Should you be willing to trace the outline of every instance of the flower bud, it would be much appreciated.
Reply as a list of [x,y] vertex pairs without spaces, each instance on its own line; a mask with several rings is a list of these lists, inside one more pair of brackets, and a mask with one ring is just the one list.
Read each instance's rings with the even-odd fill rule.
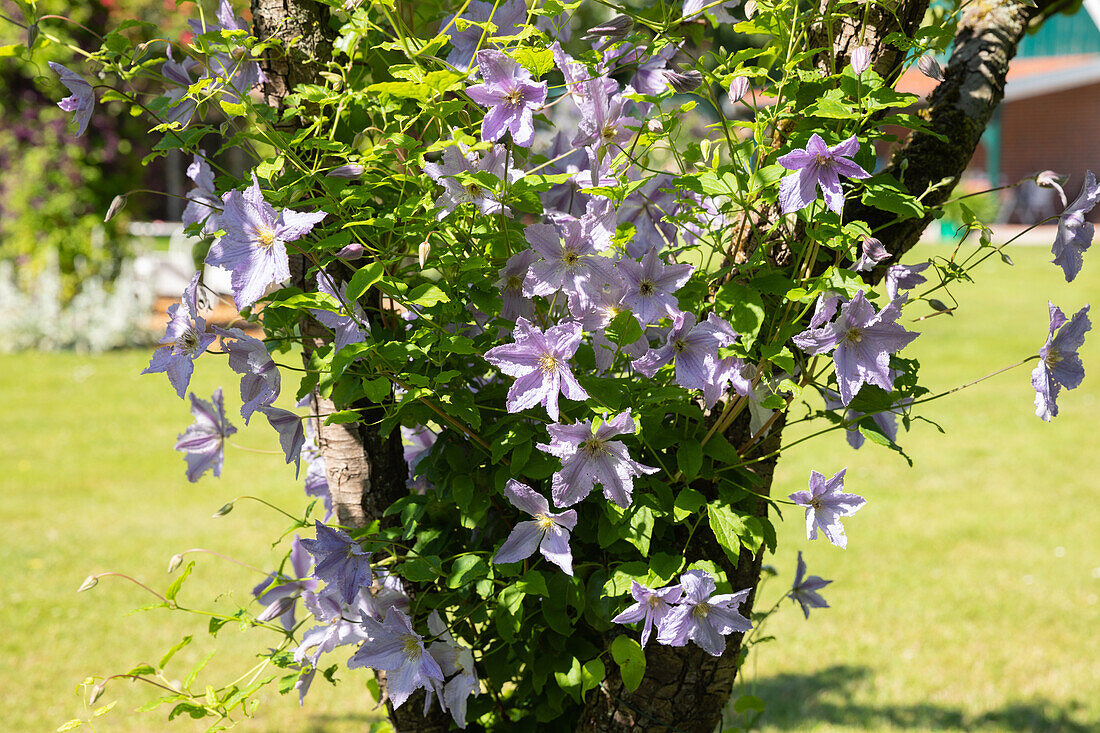
[[744,12],[747,20],[751,20],[757,13],[758,9],[758,5],[756,0],[748,0],[744,7]]
[[703,78],[701,72],[693,69],[689,69],[681,72],[666,70],[664,74],[669,86],[675,91],[679,93],[687,93],[696,89],[702,84]]
[[627,36],[633,27],[633,22],[631,18],[623,15],[617,15],[606,22],[602,24],[589,29],[582,38],[582,40],[591,41],[606,38],[613,42],[621,40]]
[[27,38],[26,45],[28,50],[32,49],[36,40],[37,40],[39,33],[39,28],[38,23],[33,23],[27,27]]
[[735,104],[741,100],[749,90],[750,84],[748,77],[742,76],[733,79],[730,84],[729,93],[728,97],[731,104]]
[[357,259],[363,256],[365,249],[363,245],[358,243],[352,243],[343,248],[336,253],[336,257],[344,259]]
[[261,623],[265,623],[281,616],[293,607],[298,597],[293,597],[285,597],[279,598],[276,602],[271,604],[255,619]]
[[937,60],[931,55],[922,55],[918,61],[917,66],[920,72],[926,76],[936,81],[941,82],[945,80],[943,68]]
[[231,512],[234,507],[234,502],[229,502],[217,510],[212,516],[212,517],[216,518],[224,516]]
[[864,47],[859,47],[852,52],[850,56],[850,64],[852,69],[856,76],[860,76],[870,68],[871,60],[869,51]]
[[357,164],[346,164],[330,170],[326,175],[329,177],[345,179],[352,179],[360,177],[364,171],[364,166]]
[[424,269],[431,250],[431,244],[426,240],[419,245],[418,252],[419,265],[421,269]]
[[101,697],[105,690],[105,682],[100,682],[94,686],[90,692],[89,705],[94,705],[99,698]]
[[662,132],[663,126],[659,119],[653,118],[647,121],[646,126],[648,131],[654,133],[658,133]]
[[98,584],[98,578],[94,575],[89,575],[84,581],[79,588],[77,592],[83,592],[89,590],[94,587]]
[[1063,186],[1068,180],[1069,176],[1050,170],[1045,170],[1035,175],[1035,183],[1041,187],[1054,188]]
[[108,222],[113,218],[126,206],[127,198],[125,194],[115,195],[104,218],[104,223]]
[[179,567],[183,560],[183,554],[175,554],[170,560],[167,573],[171,574]]

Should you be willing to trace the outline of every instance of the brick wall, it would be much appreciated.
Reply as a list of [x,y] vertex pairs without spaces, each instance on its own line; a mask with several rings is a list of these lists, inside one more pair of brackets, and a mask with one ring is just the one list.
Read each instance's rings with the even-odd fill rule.
[[1065,91],[1013,101],[1002,106],[1002,148],[1001,169],[1005,182],[1013,182],[1041,170],[1050,169],[1071,176],[1067,193],[1074,197],[1083,181],[1086,168],[1100,175],[1100,83]]

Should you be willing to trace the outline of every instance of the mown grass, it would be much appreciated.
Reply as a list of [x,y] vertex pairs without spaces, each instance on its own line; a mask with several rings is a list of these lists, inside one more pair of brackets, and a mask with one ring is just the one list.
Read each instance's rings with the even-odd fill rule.
[[[779,576],[763,590],[761,608],[777,598],[793,575],[795,553],[802,548],[812,573],[837,580],[824,591],[831,605],[805,621],[794,606],[785,607],[764,628],[778,639],[755,649],[745,676],[746,689],[767,701],[766,730],[1087,730],[1100,719],[1096,666],[1100,547],[1092,508],[1100,462],[1092,421],[1100,400],[1100,340],[1095,332],[1083,351],[1089,375],[1080,389],[1062,394],[1062,414],[1049,426],[1033,416],[1026,366],[927,406],[927,415],[945,428],[947,436],[920,422],[901,440],[917,467],[874,445],[853,453],[838,433],[796,447],[781,461],[775,492],[781,496],[803,487],[810,468],[830,474],[847,465],[849,490],[866,496],[869,504],[846,524],[850,541],[847,551],[806,541],[801,512],[788,510],[780,527]],[[0,465],[2,505],[0,636],[0,716],[6,730],[47,731],[88,712],[75,688],[85,676],[124,672],[140,662],[153,662],[185,633],[197,639],[169,665],[170,675],[181,680],[209,649],[218,649],[198,684],[224,685],[246,670],[254,652],[276,642],[267,632],[228,626],[212,641],[203,618],[159,610],[128,615],[129,610],[155,600],[127,581],[108,577],[84,595],[74,593],[88,573],[121,571],[164,591],[169,557],[190,547],[205,547],[267,569],[280,555],[270,544],[289,523],[278,513],[248,501],[218,520],[210,514],[238,494],[253,494],[298,513],[305,502],[292,470],[270,456],[229,449],[222,480],[185,481],[182,458],[170,448],[190,419],[186,404],[175,397],[163,375],[139,376],[149,354],[128,352],[96,356],[29,354],[0,356],[0,390],[6,409]],[[1077,282],[1066,286],[1044,250],[1014,250],[1015,268],[986,264],[980,284],[957,288],[961,311],[913,325],[924,333],[911,347],[930,387],[949,388],[1034,353],[1046,333],[1046,297],[1072,311],[1100,291],[1100,268],[1087,266]],[[319,679],[301,711],[294,696],[271,694],[244,731],[359,732],[375,716],[360,673],[343,670],[337,689]],[[179,598],[185,605],[230,610],[246,604],[259,574],[210,556],[195,555],[198,565]],[[137,715],[128,711],[157,695],[154,690],[120,681],[109,687],[99,705],[118,699],[118,707],[96,722],[102,731],[202,730],[209,721],[164,722],[165,710]],[[235,380],[217,360],[199,360],[193,387],[203,396],[225,384],[228,412],[236,414]],[[241,446],[275,449],[268,426],[245,429],[235,417]]]

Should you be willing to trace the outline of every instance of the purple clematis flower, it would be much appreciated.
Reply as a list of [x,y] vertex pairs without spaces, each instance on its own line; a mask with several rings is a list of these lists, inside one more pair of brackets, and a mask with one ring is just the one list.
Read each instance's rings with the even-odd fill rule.
[[586,498],[596,483],[602,484],[605,497],[624,509],[630,506],[633,487],[633,477],[657,472],[659,469],[643,465],[631,459],[627,447],[619,441],[610,440],[614,435],[633,434],[635,425],[629,413],[624,412],[593,429],[591,420],[571,425],[554,424],[547,426],[552,441],[548,444],[537,444],[538,448],[561,459],[563,468],[552,477],[552,496],[556,507],[568,507]]
[[851,269],[856,272],[864,272],[873,269],[875,265],[890,257],[890,253],[885,248],[881,241],[876,238],[870,237],[863,237],[861,244],[861,253],[859,258]]
[[291,411],[270,406],[265,406],[258,409],[267,417],[269,423],[279,436],[280,445],[285,455],[287,465],[294,463],[296,467],[296,477],[300,467],[300,461],[302,449],[305,443],[305,436],[301,418]]
[[840,308],[840,313],[836,320],[819,328],[811,328],[793,337],[794,343],[807,354],[816,355],[835,349],[833,357],[842,404],[848,405],[864,383],[871,383],[889,391],[893,390],[893,375],[890,368],[890,355],[902,349],[920,334],[906,330],[896,322],[902,312],[895,301],[876,313],[861,289],[852,300]]
[[48,62],[49,67],[58,74],[63,85],[70,91],[71,95],[57,104],[64,111],[74,113],[73,121],[77,123],[78,127],[76,134],[77,138],[84,134],[88,126],[95,102],[93,88],[84,78],[59,63]]
[[[697,324],[695,314],[683,313],[675,317],[672,329],[664,346],[651,350],[644,356],[631,362],[634,368],[647,377],[652,377],[660,367],[671,362],[675,365],[675,382],[686,388],[703,390],[706,395],[716,397],[718,354],[718,349],[732,344],[737,336],[725,321],[711,313],[706,322]],[[721,376],[729,379],[733,375],[725,371]]]
[[505,145],[494,145],[489,151],[470,151],[459,141],[444,150],[441,163],[425,163],[423,169],[435,182],[444,188],[443,194],[434,202],[440,210],[436,217],[441,220],[450,214],[459,206],[466,203],[474,204],[485,215],[501,213],[511,217],[511,210],[502,204],[495,191],[471,181],[463,182],[459,175],[488,172],[501,181],[516,182],[523,174],[517,169],[506,167],[508,155]]
[[333,278],[322,268],[317,274],[318,291],[330,296],[338,303],[351,307],[357,318],[344,314],[339,314],[319,309],[310,309],[311,314],[321,323],[333,331],[335,339],[334,349],[338,351],[347,345],[364,342],[367,337],[360,324],[368,322],[366,313],[358,303],[349,303],[346,295],[347,283],[340,283],[338,288]]
[[530,147],[533,141],[534,131],[533,111],[542,107],[547,95],[546,82],[532,82],[528,71],[499,51],[486,49],[477,53],[477,63],[485,83],[468,87],[466,92],[474,102],[489,109],[482,122],[482,140],[488,142],[500,139],[506,131],[510,131],[514,142],[521,147]]
[[548,561],[557,565],[568,575],[573,576],[571,551],[569,545],[569,535],[577,521],[575,509],[559,513],[550,513],[548,501],[528,486],[515,480],[509,480],[505,489],[505,494],[512,505],[534,517],[534,520],[517,523],[508,537],[492,558],[492,562],[498,564],[518,562],[532,555],[538,549]]
[[453,48],[447,59],[448,63],[465,72],[474,60],[475,53],[489,41],[492,36],[509,36],[518,34],[523,30],[527,16],[527,9],[524,0],[507,0],[501,3],[485,2],[472,0],[468,5],[462,17],[466,20],[480,23],[490,20],[498,29],[492,35],[479,26],[471,25],[464,30],[458,30],[453,21],[457,16],[449,16],[440,27],[445,29],[443,33],[449,37]]
[[643,327],[655,322],[663,316],[674,318],[681,313],[674,293],[687,282],[694,270],[691,264],[663,264],[657,250],[653,248],[647,251],[640,263],[626,258],[619,260],[617,267],[624,286],[623,303],[629,307]]
[[292,543],[289,560],[293,576],[289,577],[280,573],[270,573],[267,578],[253,589],[252,593],[265,608],[256,619],[262,623],[278,618],[285,629],[290,632],[297,625],[295,609],[297,600],[305,591],[316,592],[318,581],[310,577],[312,560],[301,544],[300,538],[296,535]]
[[585,90],[581,92],[581,98],[586,102],[579,106],[581,117],[578,127],[578,131],[572,142],[574,147],[591,146],[597,148],[608,146],[615,148],[621,148],[631,140],[635,133],[629,127],[641,125],[640,121],[632,117],[625,116],[624,111],[627,102],[617,90],[617,83],[612,88],[613,94],[609,90],[606,77],[595,77],[584,82]]
[[716,584],[711,574],[701,570],[689,570],[681,575],[680,582],[684,594],[677,605],[663,619],[658,626],[658,642],[672,646],[683,646],[690,640],[713,656],[721,656],[725,648],[725,636],[733,632],[745,632],[752,628],[751,622],[736,610],[745,600],[752,589],[745,589],[736,593],[714,595]]
[[1058,229],[1052,252],[1055,256],[1053,263],[1062,268],[1067,282],[1073,281],[1081,269],[1083,254],[1091,245],[1094,234],[1094,224],[1085,221],[1084,217],[1092,210],[1100,199],[1100,185],[1091,171],[1087,171],[1085,183],[1078,197],[1064,211],[1059,218]]
[[817,592],[833,581],[824,579],[819,576],[811,576],[805,577],[806,566],[800,550],[798,556],[796,574],[792,588],[789,594],[792,600],[796,602],[801,606],[804,615],[808,620],[810,608],[829,608],[828,602]]
[[206,259],[207,264],[220,266],[232,271],[231,280],[235,304],[239,310],[249,306],[263,296],[268,286],[286,280],[290,276],[286,243],[300,239],[326,216],[325,212],[297,212],[286,208],[278,213],[264,199],[254,172],[251,186],[243,191],[229,190],[223,197],[223,212],[219,224],[226,232],[211,248]]
[[525,237],[533,249],[542,259],[532,264],[525,279],[523,293],[527,296],[549,296],[560,290],[566,292],[572,314],[578,316],[591,307],[605,286],[618,281],[611,260],[598,253],[610,244],[611,235],[603,220],[590,212],[579,219],[564,214],[554,217],[556,226],[544,224],[531,224],[525,230]]
[[827,480],[822,474],[811,470],[808,491],[793,492],[789,497],[795,504],[806,507],[807,539],[812,540],[817,538],[817,527],[821,528],[825,535],[834,546],[846,548],[847,539],[839,518],[853,514],[865,505],[866,501],[860,496],[842,492],[846,467]]
[[215,341],[216,335],[206,333],[206,322],[198,313],[198,293],[200,273],[195,273],[180,302],[169,307],[167,313],[169,320],[165,335],[159,340],[159,344],[171,344],[168,348],[160,347],[155,351],[149,365],[141,374],[166,372],[170,381],[182,400],[186,392],[193,372],[193,361]]
[[[741,0],[727,0],[714,5],[714,0],[684,0],[682,11],[682,16],[685,20],[701,14],[711,15],[717,23],[733,24],[737,22],[733,15],[729,12],[740,5]],[[712,5],[714,7],[706,7]]]
[[[428,618],[428,625],[430,633],[439,639],[428,647],[429,652],[439,665],[445,677],[451,678],[442,686],[436,681],[433,685],[433,690],[439,699],[443,709],[449,711],[458,726],[464,730],[466,726],[467,700],[471,696],[480,694],[480,686],[471,650],[456,643],[453,637],[436,611],[432,611]],[[426,710],[430,703],[430,699],[425,701]]]
[[887,294],[891,301],[896,300],[902,290],[910,290],[927,281],[925,277],[920,274],[930,266],[930,262],[926,262],[913,265],[893,265],[887,269],[885,279]]
[[534,304],[523,293],[524,282],[531,266],[538,258],[538,254],[532,249],[525,249],[511,256],[504,267],[499,272],[500,278],[495,285],[501,289],[502,299],[501,318],[515,322],[520,317],[530,319],[535,317]]
[[867,178],[871,175],[850,158],[858,152],[859,146],[857,138],[853,136],[829,148],[820,136],[814,132],[805,149],[796,149],[779,158],[777,162],[789,170],[797,171],[783,178],[780,183],[779,200],[784,213],[796,212],[808,206],[817,199],[817,190],[820,186],[827,208],[840,215],[845,200],[839,182],[839,175],[859,179]]
[[208,236],[217,232],[220,227],[218,220],[221,201],[216,193],[213,173],[205,157],[205,150],[200,150],[186,170],[186,174],[196,186],[186,196],[188,202],[181,216],[182,222],[186,225],[202,223],[201,236]]
[[365,552],[360,545],[345,532],[335,529],[316,521],[316,540],[302,540],[302,544],[316,561],[314,576],[325,581],[338,589],[340,598],[346,603],[352,603],[361,588],[370,586],[373,580],[373,575],[370,565],[370,553]]
[[319,591],[306,590],[301,594],[306,607],[320,624],[303,633],[300,645],[293,651],[296,662],[303,663],[308,659],[311,665],[317,666],[321,655],[339,647],[364,641],[368,638],[366,631],[357,621],[365,616],[374,616],[375,606],[370,589],[362,588],[351,605],[344,603],[333,587],[329,586]]
[[1047,422],[1058,413],[1056,401],[1060,388],[1073,389],[1079,386],[1084,376],[1084,367],[1077,352],[1083,344],[1085,333],[1091,329],[1091,322],[1087,315],[1089,308],[1088,304],[1080,310],[1068,321],[1062,311],[1053,304],[1049,303],[1050,324],[1047,340],[1039,351],[1040,360],[1031,375],[1031,383],[1036,391],[1035,404],[1037,416]]
[[178,436],[174,449],[184,452],[187,465],[186,475],[190,482],[196,482],[207,470],[212,469],[215,477],[220,476],[224,455],[224,443],[227,437],[238,431],[229,423],[225,416],[222,390],[218,388],[213,394],[211,403],[201,399],[191,393],[191,411],[196,421]]
[[656,624],[659,630],[665,618],[673,609],[672,605],[681,599],[683,592],[681,585],[668,586],[660,589],[651,589],[632,580],[630,593],[636,602],[610,620],[614,623],[626,624],[644,621],[640,639],[641,646],[645,647],[651,634],[652,627]]
[[197,101],[186,96],[190,85],[194,83],[192,76],[192,71],[200,67],[199,61],[186,56],[182,62],[176,62],[173,57],[172,46],[169,42],[167,49],[167,61],[161,66],[161,73],[174,87],[169,89],[165,94],[169,101],[167,116],[169,122],[179,122],[184,128],[188,125],[197,107]]
[[242,403],[241,413],[246,425],[255,410],[271,405],[279,395],[281,387],[281,378],[279,370],[263,342],[246,334],[243,330],[235,328],[225,329],[215,326],[213,330],[222,338],[222,350],[228,354],[228,361],[231,369],[242,376],[240,388]]
[[406,614],[395,608],[390,608],[386,613],[384,621],[380,623],[368,617],[363,617],[362,624],[369,638],[349,660],[347,665],[350,669],[365,667],[388,672],[386,676],[388,693],[394,708],[399,708],[415,690],[422,687],[431,692],[433,682],[444,682],[444,676],[440,666],[425,648],[422,637],[413,630],[411,622]]
[[558,403],[559,392],[571,400],[582,401],[588,399],[588,394],[575,379],[568,365],[568,359],[573,356],[580,343],[582,333],[580,324],[574,322],[551,327],[544,332],[534,326],[521,316],[513,332],[515,343],[492,348],[485,353],[485,359],[502,372],[516,378],[508,393],[507,408],[508,412],[519,412],[540,403],[544,405],[550,418],[556,422],[559,416]]

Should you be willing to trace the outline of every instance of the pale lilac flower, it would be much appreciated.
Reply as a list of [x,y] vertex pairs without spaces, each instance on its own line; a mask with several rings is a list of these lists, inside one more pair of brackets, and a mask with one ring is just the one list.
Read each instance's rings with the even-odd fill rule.
[[751,82],[748,76],[740,76],[731,80],[728,94],[728,98],[731,105],[738,103],[745,95],[749,90]]
[[366,616],[361,622],[369,638],[348,661],[349,669],[366,667],[387,672],[387,691],[394,708],[399,708],[415,690],[422,687],[430,692],[433,681],[443,682],[444,676],[438,664],[425,648],[422,637],[413,630],[411,622],[406,614],[395,608],[390,608],[381,624]]
[[167,120],[171,122],[179,122],[184,128],[188,125],[197,107],[197,102],[193,99],[186,96],[190,87],[194,82],[191,72],[200,66],[197,60],[186,56],[182,62],[176,62],[173,57],[172,44],[167,45],[167,61],[162,65],[161,72],[165,79],[176,86],[168,90],[165,94],[169,101]]
[[[738,22],[729,11],[741,5],[741,0],[727,0],[714,5],[715,0],[684,0],[682,11],[682,17],[686,20],[701,14],[706,14],[712,17],[718,23],[732,24]],[[706,7],[713,4],[713,7]]]
[[902,312],[894,300],[877,313],[860,289],[852,300],[841,307],[838,319],[819,328],[811,328],[793,337],[794,343],[807,354],[814,355],[825,353],[835,348],[833,355],[841,400],[847,406],[864,383],[874,384],[888,391],[893,390],[893,375],[890,369],[890,355],[902,349],[920,334],[906,330],[896,322]]
[[578,106],[582,114],[577,133],[571,143],[576,147],[590,146],[601,148],[607,146],[622,147],[631,140],[634,134],[628,127],[640,125],[639,120],[624,115],[625,100],[617,90],[609,91],[607,79],[603,77],[595,77],[583,82],[584,90],[580,94],[585,103]]
[[363,550],[359,543],[341,530],[333,529],[316,520],[316,540],[302,540],[302,544],[316,561],[314,576],[337,588],[341,599],[346,603],[352,603],[360,588],[370,586],[373,579],[369,553]]
[[92,86],[82,77],[61,64],[54,62],[48,62],[49,67],[58,74],[63,85],[71,92],[71,96],[63,99],[58,105],[64,111],[74,113],[73,121],[77,123],[78,127],[76,137],[83,135],[87,128],[94,106],[95,99]]
[[604,287],[617,280],[611,259],[598,254],[610,244],[610,233],[600,219],[588,213],[581,220],[564,214],[553,218],[556,225],[532,224],[525,229],[525,237],[532,248],[542,259],[531,264],[524,282],[523,294],[527,296],[549,296],[561,290],[567,295],[571,312],[576,316],[589,308]]
[[527,15],[527,9],[524,0],[507,0],[501,3],[485,2],[472,0],[461,17],[466,20],[476,22],[491,21],[498,29],[492,35],[479,26],[471,25],[460,31],[453,22],[456,16],[451,16],[444,20],[440,27],[447,29],[443,32],[449,37],[453,48],[447,58],[448,63],[463,71],[469,68],[479,48],[483,48],[492,36],[506,37],[518,34],[523,30]]
[[530,556],[537,550],[550,562],[558,566],[568,575],[573,576],[571,551],[569,545],[569,536],[577,521],[575,509],[559,513],[550,512],[548,501],[528,486],[510,478],[505,489],[505,494],[512,505],[534,517],[534,520],[517,523],[508,537],[492,558],[492,562],[498,564],[518,562]]
[[1091,322],[1087,315],[1089,308],[1088,304],[1080,310],[1068,321],[1062,311],[1053,304],[1049,303],[1050,324],[1047,340],[1039,351],[1040,360],[1031,375],[1031,383],[1036,392],[1035,402],[1036,415],[1048,423],[1058,412],[1056,401],[1060,388],[1073,389],[1079,386],[1084,377],[1084,369],[1078,351],[1084,343],[1084,334],[1091,329]]
[[180,398],[184,397],[193,372],[193,360],[203,353],[217,337],[213,333],[206,333],[206,322],[198,313],[198,293],[200,273],[196,272],[184,293],[181,302],[169,307],[167,313],[169,320],[165,335],[159,340],[159,344],[170,344],[168,348],[158,347],[143,374],[165,372]]
[[1095,207],[1100,198],[1100,185],[1091,171],[1087,171],[1085,183],[1078,197],[1066,208],[1059,218],[1058,229],[1052,250],[1055,256],[1053,263],[1062,268],[1067,282],[1073,281],[1081,269],[1084,252],[1090,247],[1094,234],[1094,225],[1083,218]]
[[662,262],[656,249],[650,249],[639,262],[625,258],[618,261],[617,268],[624,286],[623,304],[627,305],[643,327],[665,316],[674,318],[681,313],[674,293],[685,285],[695,268],[689,264],[666,264]]
[[[715,358],[710,377],[703,388],[704,402],[708,409],[712,408],[724,394],[728,384],[735,393],[742,396],[752,396],[754,391],[751,376],[754,372],[741,357],[730,356],[720,359]],[[726,321],[711,313],[704,325],[714,333],[724,347],[736,342],[739,336]]]
[[220,227],[218,222],[221,199],[216,195],[213,172],[205,157],[205,150],[199,150],[186,170],[187,177],[196,185],[186,195],[188,202],[181,216],[182,222],[186,225],[203,223],[200,234],[205,237],[214,234]]
[[851,67],[855,75],[859,77],[870,68],[871,64],[870,52],[866,47],[860,46],[851,53],[849,59]]
[[679,601],[684,593],[679,584],[658,589],[651,589],[632,580],[630,593],[636,602],[610,620],[614,623],[626,624],[643,621],[640,643],[644,647],[647,643],[654,625],[660,629],[662,623],[669,612],[673,610],[673,604]]
[[496,192],[477,183],[460,179],[460,174],[474,174],[480,172],[488,172],[502,182],[514,183],[523,175],[520,170],[506,167],[508,154],[505,145],[494,145],[489,151],[471,151],[459,141],[443,150],[442,163],[425,163],[423,169],[433,180],[445,189],[435,203],[440,210],[436,218],[441,219],[449,215],[459,206],[467,203],[475,205],[485,215],[501,213],[511,217],[511,210],[502,204]]
[[718,349],[733,344],[732,331],[723,320],[712,314],[705,322],[697,324],[695,314],[681,313],[675,317],[672,329],[664,346],[651,350],[644,356],[632,362],[633,368],[647,377],[652,377],[660,367],[671,362],[675,368],[675,382],[686,388],[708,391],[708,387],[713,388],[715,380],[715,369],[718,362]]
[[179,435],[174,449],[184,452],[187,465],[186,475],[190,482],[196,482],[207,470],[212,469],[215,477],[220,476],[224,455],[224,445],[226,438],[236,432],[236,428],[229,423],[225,416],[222,391],[219,387],[213,394],[211,403],[201,399],[191,393],[191,412],[196,421]]
[[362,307],[357,303],[349,303],[346,293],[348,283],[340,283],[338,288],[332,277],[322,267],[317,274],[318,291],[330,296],[338,303],[351,308],[356,317],[353,318],[345,313],[338,314],[320,309],[309,309],[313,316],[321,323],[334,332],[334,349],[338,351],[347,345],[364,342],[366,338],[366,334],[360,324],[366,323],[367,317]]
[[870,237],[863,237],[861,243],[861,253],[859,258],[851,269],[856,272],[861,272],[870,271],[877,264],[890,257],[890,253],[885,248],[881,241],[876,238]]
[[571,425],[552,424],[547,427],[551,440],[550,444],[537,443],[538,448],[559,458],[562,463],[562,469],[554,474],[552,482],[552,495],[555,506],[566,507],[577,503],[588,495],[597,483],[602,485],[605,497],[625,509],[631,504],[634,476],[656,473],[659,469],[643,465],[631,459],[628,449],[622,442],[610,440],[613,436],[634,434],[635,425],[629,413],[624,412],[593,429],[591,419]]
[[[233,54],[215,53],[206,55],[207,67],[203,76],[211,79],[211,83],[204,89],[204,93],[222,92],[230,101],[238,99],[256,85],[266,81],[266,76],[258,63],[250,58],[243,45],[235,48]],[[221,0],[216,15],[217,22],[206,25],[205,18],[198,20],[192,19],[187,22],[195,35],[223,31],[244,31],[250,34],[250,27],[243,17],[235,15],[230,0]]]
[[[327,523],[333,515],[333,507],[331,494],[328,487],[325,461],[318,447],[314,418],[304,421],[305,439],[301,448],[300,457],[307,463],[307,470],[304,482],[304,489],[307,496],[321,498],[326,512],[322,520]],[[300,407],[308,405],[308,396],[304,405],[299,403]]]
[[240,390],[242,402],[241,415],[247,425],[251,415],[256,410],[272,404],[279,395],[281,387],[281,378],[279,370],[263,342],[246,334],[243,330],[237,328],[225,329],[215,326],[213,330],[222,338],[222,349],[228,356],[229,367],[235,372],[242,375]]
[[500,278],[495,285],[501,289],[502,299],[501,318],[515,322],[520,317],[531,319],[535,317],[535,311],[533,302],[523,294],[524,283],[530,267],[538,258],[538,254],[533,249],[525,249],[511,256],[504,267],[499,272]]
[[721,656],[725,649],[725,636],[734,632],[746,632],[752,628],[751,622],[736,610],[747,598],[752,589],[745,589],[736,593],[714,595],[716,584],[711,574],[701,570],[690,570],[680,575],[680,584],[684,594],[677,604],[658,624],[658,642],[672,646],[684,646],[690,640],[713,656]]
[[276,430],[288,465],[293,462],[296,467],[296,476],[300,466],[301,451],[305,443],[304,430],[301,417],[291,411],[270,406],[265,406],[258,409],[267,418],[272,428]]
[[866,501],[860,496],[843,492],[846,469],[842,469],[830,479],[815,471],[811,471],[808,491],[793,492],[789,497],[795,504],[806,508],[807,539],[812,540],[817,539],[817,529],[820,527],[829,541],[837,547],[846,548],[847,540],[840,518],[852,515],[865,505]]
[[230,269],[234,300],[238,310],[248,307],[262,297],[269,286],[287,280],[290,275],[286,243],[300,239],[326,216],[326,212],[297,212],[287,208],[278,213],[264,199],[254,172],[251,186],[242,192],[232,190],[223,195],[223,212],[219,224],[226,232],[211,248],[206,259],[206,263]]
[[580,323],[566,323],[541,331],[521,316],[513,332],[515,343],[496,347],[486,352],[485,359],[503,373],[516,378],[509,391],[507,401],[507,412],[519,412],[540,403],[544,405],[550,418],[556,422],[559,414],[558,405],[559,392],[571,400],[582,401],[588,399],[588,394],[575,379],[568,364],[580,343],[582,333]]
[[893,265],[888,268],[885,278],[887,294],[891,301],[896,300],[902,290],[909,290],[928,281],[921,273],[931,265],[928,261],[914,265]]
[[805,576],[806,566],[800,550],[798,556],[796,574],[790,593],[791,599],[800,605],[805,617],[809,618],[810,608],[829,608],[828,602],[817,592],[834,581],[824,579],[819,576]]
[[[457,644],[436,611],[432,611],[428,618],[429,632],[439,639],[428,646],[428,651],[439,665],[447,681],[444,686],[435,680],[432,689],[440,700],[442,708],[450,712],[457,725],[464,730],[466,726],[467,702],[470,696],[480,694],[480,684],[477,674],[472,653],[469,648]],[[431,700],[425,700],[425,710],[429,705]]]
[[417,468],[419,464],[431,451],[438,437],[436,433],[423,426],[412,428],[402,426],[401,431],[403,447],[403,454],[408,470],[407,487],[418,493],[423,493],[433,486],[422,476],[417,477]]
[[369,588],[362,588],[351,605],[344,603],[335,588],[328,586],[320,591],[306,590],[301,595],[306,607],[320,624],[303,633],[300,645],[293,650],[295,660],[301,664],[308,659],[313,666],[317,666],[321,655],[339,647],[364,641],[368,638],[366,631],[358,621],[365,616],[374,616],[375,608]]
[[783,178],[780,183],[779,200],[784,213],[796,212],[808,206],[817,199],[817,190],[820,186],[827,208],[840,215],[844,202],[839,175],[857,179],[867,178],[871,175],[851,159],[859,150],[859,143],[855,135],[830,148],[818,134],[813,133],[805,149],[796,149],[780,157],[777,162],[786,168],[795,172]]
[[295,612],[297,599],[306,591],[316,591],[319,582],[310,576],[312,560],[301,544],[300,538],[295,534],[289,557],[289,563],[293,575],[288,576],[281,573],[272,573],[252,590],[252,594],[265,608],[257,617],[258,622],[266,622],[277,618],[287,631],[293,630],[297,623]]
[[488,142],[500,139],[506,131],[510,131],[514,142],[521,147],[530,147],[533,141],[534,131],[533,111],[542,107],[546,99],[547,87],[546,82],[532,82],[528,71],[499,51],[486,49],[477,52],[477,63],[485,83],[468,87],[466,92],[474,102],[488,109],[482,123],[482,140]]

